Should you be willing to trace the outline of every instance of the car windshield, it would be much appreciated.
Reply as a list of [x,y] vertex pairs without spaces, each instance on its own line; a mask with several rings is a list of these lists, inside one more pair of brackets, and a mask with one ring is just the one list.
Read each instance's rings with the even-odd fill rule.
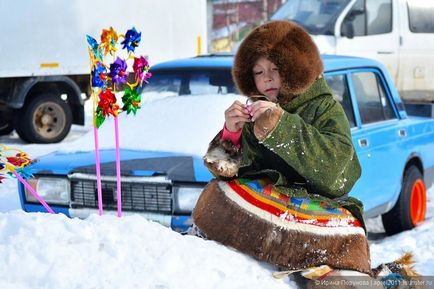
[[334,35],[334,28],[336,20],[341,11],[347,6],[350,0],[289,0],[278,9],[270,18],[273,20],[289,19],[303,26],[310,34],[317,35]]
[[142,93],[155,92],[164,93],[168,96],[187,95],[218,94],[223,94],[236,93],[235,87],[231,77],[230,71],[218,70],[202,70],[198,71],[190,70],[176,70],[172,71],[168,70],[159,70],[155,71],[152,71],[152,80],[143,89]]

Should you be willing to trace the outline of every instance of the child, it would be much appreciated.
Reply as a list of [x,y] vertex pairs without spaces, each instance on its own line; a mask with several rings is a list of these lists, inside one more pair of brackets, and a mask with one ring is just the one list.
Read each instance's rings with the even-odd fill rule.
[[299,25],[286,21],[273,21],[259,27],[250,33],[240,46],[234,60],[233,77],[240,92],[253,100],[253,105],[236,101],[226,110],[224,127],[211,142],[204,160],[207,166],[217,179],[210,182],[201,194],[193,214],[194,223],[207,238],[218,241],[259,259],[293,270],[302,270],[323,265],[330,269],[348,269],[371,275],[369,249],[364,226],[361,202],[347,195],[361,174],[361,168],[352,143],[349,124],[341,105],[336,101],[322,76],[323,66],[318,50],[309,35]]

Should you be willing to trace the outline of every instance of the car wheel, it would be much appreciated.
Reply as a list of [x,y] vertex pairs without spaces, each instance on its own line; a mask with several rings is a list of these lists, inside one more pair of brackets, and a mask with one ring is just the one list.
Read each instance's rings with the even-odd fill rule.
[[405,173],[401,192],[397,202],[392,210],[382,216],[382,220],[385,230],[388,235],[392,235],[407,230],[409,230],[420,224],[425,220],[426,208],[426,188],[423,180],[423,176],[419,169],[415,166],[410,166]]
[[71,110],[68,104],[60,98],[54,95],[48,94],[42,94],[34,97],[23,107],[20,114],[21,118],[16,123],[16,128],[17,132],[22,139],[27,142],[42,143],[55,143],[64,139],[70,130],[72,122],[72,115]]

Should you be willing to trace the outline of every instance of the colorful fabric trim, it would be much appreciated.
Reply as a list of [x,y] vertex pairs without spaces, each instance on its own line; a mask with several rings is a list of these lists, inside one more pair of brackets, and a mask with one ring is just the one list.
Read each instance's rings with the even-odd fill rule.
[[245,201],[256,207],[273,215],[284,221],[295,223],[299,223],[322,227],[362,227],[360,222],[346,209],[341,207],[332,207],[323,202],[307,198],[289,197],[281,193],[270,183],[266,180],[262,179],[258,180],[252,180],[240,178],[227,182],[228,186]]

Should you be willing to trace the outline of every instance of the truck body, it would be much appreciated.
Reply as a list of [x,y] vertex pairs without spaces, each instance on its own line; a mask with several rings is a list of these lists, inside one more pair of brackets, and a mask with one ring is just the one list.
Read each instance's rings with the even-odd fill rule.
[[[148,101],[146,114],[138,114],[140,124],[153,124],[146,127],[129,124],[130,132],[123,131],[124,137],[144,135],[142,150],[127,148],[121,150],[123,172],[122,185],[123,210],[145,215],[149,218],[177,230],[185,230],[191,223],[191,212],[201,191],[212,176],[203,163],[202,155],[211,139],[201,140],[202,134],[211,128],[203,128],[205,118],[216,130],[221,128],[224,111],[217,111],[217,98],[234,92],[235,86],[231,77],[233,56],[210,56],[190,58],[162,63],[154,67],[152,79],[144,89],[143,99],[159,93],[166,93],[166,98],[155,101],[155,109],[149,109],[153,105]],[[324,76],[334,94],[346,113],[351,129],[353,143],[362,167],[362,175],[349,194],[359,199],[364,203],[365,216],[372,217],[382,215],[386,231],[391,234],[412,228],[424,221],[426,208],[426,187],[430,187],[434,180],[434,118],[430,116],[415,116],[407,114],[405,107],[385,67],[375,61],[360,58],[325,55],[323,59],[325,66]],[[57,152],[40,158],[29,168],[36,178],[29,180],[35,188],[41,188],[38,192],[55,211],[73,217],[85,217],[97,211],[95,164],[94,153],[90,144],[87,149],[80,146],[80,152]],[[116,180],[114,166],[114,151],[109,149],[101,152],[104,207],[109,211],[116,211]],[[19,192],[23,211],[46,211],[19,182]],[[193,142],[203,144],[202,150],[189,155],[161,149],[161,142],[172,145],[187,144],[191,147]],[[178,103],[179,110],[170,110],[171,123],[167,120],[169,113],[163,108],[170,109],[174,104],[174,97],[187,104],[183,106]],[[185,123],[186,115],[194,115],[199,121]],[[169,122],[173,130],[159,128],[162,122]],[[233,93],[230,103],[241,97]],[[188,105],[200,102],[204,107]],[[128,144],[128,139],[120,141]],[[208,112],[201,116],[201,111]],[[211,106],[213,113],[209,113]]]
[[201,52],[206,52],[207,36],[206,0],[196,0],[178,1],[162,0],[157,2],[150,0],[105,1],[101,0],[91,1],[82,0],[72,1],[62,1],[44,0],[33,2],[18,0],[18,1],[0,1],[0,32],[4,40],[0,45],[0,134],[6,134],[15,129],[23,140],[30,142],[48,143],[61,141],[67,134],[72,124],[84,125],[83,101],[89,97],[89,78],[90,66],[86,38],[87,33],[100,41],[101,30],[112,27],[121,35],[134,26],[141,34],[141,42],[136,51],[136,55],[146,55],[151,65],[164,61],[181,57],[194,56]]
[[297,22],[309,32],[319,48],[320,53],[358,56],[377,60],[386,66],[402,98],[408,101],[434,101],[434,1],[414,0],[289,0],[270,18],[274,20],[281,19],[288,19]]

